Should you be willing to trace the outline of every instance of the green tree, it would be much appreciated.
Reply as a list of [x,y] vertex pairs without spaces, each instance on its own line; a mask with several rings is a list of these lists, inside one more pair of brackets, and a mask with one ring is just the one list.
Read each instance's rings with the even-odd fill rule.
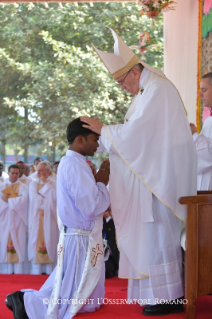
[[[139,13],[140,8],[138,4],[129,3],[124,7],[119,3],[95,3],[93,7],[83,2],[77,7],[70,3],[65,3],[61,9],[57,4],[49,4],[49,8],[45,8],[40,4],[19,4],[19,8],[15,8],[10,5],[4,5],[0,7],[0,31],[1,43],[0,47],[1,83],[1,95],[0,108],[8,111],[6,115],[7,138],[15,145],[23,148],[39,141],[48,150],[56,147],[63,150],[65,145],[65,128],[71,119],[84,114],[92,116],[98,116],[104,123],[121,122],[132,97],[128,93],[122,92],[110,76],[100,60],[91,47],[91,42],[100,49],[113,52],[113,40],[109,27],[113,28],[129,45],[137,45],[140,33],[148,31],[153,42],[159,44],[158,49],[146,53],[146,62],[155,67],[163,68],[163,33],[162,16],[157,17],[155,29],[153,28],[151,20]],[[20,107],[25,110],[25,117],[19,114]],[[135,54],[140,54],[138,50]]]

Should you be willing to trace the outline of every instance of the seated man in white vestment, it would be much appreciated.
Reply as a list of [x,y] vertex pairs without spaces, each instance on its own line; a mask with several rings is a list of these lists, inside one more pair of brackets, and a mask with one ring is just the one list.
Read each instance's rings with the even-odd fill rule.
[[48,319],[52,318],[63,319],[70,319],[79,312],[92,312],[98,309],[102,303],[105,294],[104,281],[104,277],[105,271],[103,258],[102,225],[103,220],[102,213],[106,210],[109,205],[109,195],[106,187],[109,177],[109,162],[105,160],[102,164],[99,171],[94,177],[90,168],[86,162],[86,156],[93,156],[98,146],[99,135],[95,134],[91,131],[82,127],[82,123],[79,119],[75,119],[67,126],[67,137],[69,144],[69,148],[66,154],[61,160],[58,170],[57,181],[57,190],[58,214],[64,227],[61,228],[60,238],[58,246],[58,259],[57,266],[54,271],[39,291],[19,291],[7,296],[7,306],[11,308],[16,315],[14,319],[21,319],[25,318],[36,319]]
[[19,176],[19,181],[28,186],[29,186],[29,185],[32,180],[30,177],[28,177],[24,174],[25,170],[25,165],[23,161],[19,161],[16,163],[19,167],[19,171],[20,169]]
[[0,182],[4,182],[7,177],[8,179],[8,174],[3,171],[4,167],[3,163],[4,162],[0,161]]
[[59,232],[57,224],[57,212],[56,189],[56,182],[48,176],[51,171],[51,167],[49,161],[41,161],[37,167],[37,179],[31,181],[29,188],[29,224],[28,229],[29,233],[28,246],[28,257],[30,262],[29,267],[31,268],[30,273],[33,274],[39,274],[43,273],[50,274],[56,265],[57,257],[57,247],[59,236]]
[[[128,285],[128,299],[137,299],[140,304],[146,305],[142,310],[145,315],[154,316],[183,311],[182,299],[184,292],[182,278],[182,256],[180,244],[180,235],[185,226],[186,214],[186,207],[181,206],[178,201],[180,196],[196,195],[196,153],[185,109],[178,92],[174,86],[164,75],[161,70],[157,70],[142,62],[117,34],[111,29],[115,41],[114,48],[114,54],[101,51],[94,46],[94,49],[101,59],[121,89],[135,95],[122,124],[116,125],[104,125],[98,120],[82,116],[82,121],[87,123],[86,127],[101,135],[99,152],[105,151],[109,152],[111,172],[109,184],[110,197],[120,254],[119,278],[129,278]],[[163,300],[176,300],[175,302],[162,304]]]
[[1,238],[0,245],[0,272],[7,274],[21,274],[27,272],[27,227],[28,217],[27,213],[28,207],[28,188],[18,180],[19,174],[19,168],[16,164],[9,167],[9,177],[4,183],[0,183],[0,234]]
[[197,190],[212,190],[212,72],[211,72],[204,75],[201,80],[200,87],[200,95],[202,102],[203,106],[209,108],[211,112],[211,116],[206,119],[201,130],[200,134],[197,133],[197,130],[195,125],[191,123],[190,126],[197,153],[198,164],[197,167]]

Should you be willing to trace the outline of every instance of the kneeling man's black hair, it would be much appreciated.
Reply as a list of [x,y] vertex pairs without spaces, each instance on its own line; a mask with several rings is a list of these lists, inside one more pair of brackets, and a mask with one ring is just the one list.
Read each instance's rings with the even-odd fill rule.
[[69,145],[72,144],[75,138],[80,135],[86,138],[87,136],[91,134],[94,134],[99,135],[88,129],[83,127],[82,125],[86,124],[79,119],[81,118],[77,118],[70,122],[67,128],[66,134]]

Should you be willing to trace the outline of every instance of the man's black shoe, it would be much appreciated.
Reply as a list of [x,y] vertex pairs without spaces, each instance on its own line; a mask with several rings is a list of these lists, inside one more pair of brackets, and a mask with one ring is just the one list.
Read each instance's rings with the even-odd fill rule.
[[163,303],[154,305],[146,305],[144,308],[142,313],[145,315],[150,316],[156,316],[167,315],[173,313],[179,313],[183,311],[183,298],[184,297],[180,298]]
[[29,319],[26,313],[24,305],[24,301],[23,297],[24,293],[20,291],[17,291],[9,295],[7,295],[5,302],[7,307],[11,310],[13,311],[13,315],[15,319]]
[[13,306],[9,304],[7,298],[5,299],[5,303],[8,309],[12,311],[13,311],[12,307]]

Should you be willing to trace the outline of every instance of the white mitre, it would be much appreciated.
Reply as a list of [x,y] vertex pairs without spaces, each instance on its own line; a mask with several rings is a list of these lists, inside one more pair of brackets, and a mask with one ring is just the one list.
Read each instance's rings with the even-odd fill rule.
[[93,45],[92,45],[94,49],[112,76],[115,80],[120,77],[124,74],[131,70],[133,66],[139,63],[140,63],[147,69],[155,73],[160,76],[165,77],[165,76],[161,70],[152,68],[152,67],[140,60],[138,56],[134,54],[134,53],[118,35],[111,29],[110,29],[113,35],[114,41],[115,41],[114,46],[114,53],[110,53],[104,52],[98,49]]

